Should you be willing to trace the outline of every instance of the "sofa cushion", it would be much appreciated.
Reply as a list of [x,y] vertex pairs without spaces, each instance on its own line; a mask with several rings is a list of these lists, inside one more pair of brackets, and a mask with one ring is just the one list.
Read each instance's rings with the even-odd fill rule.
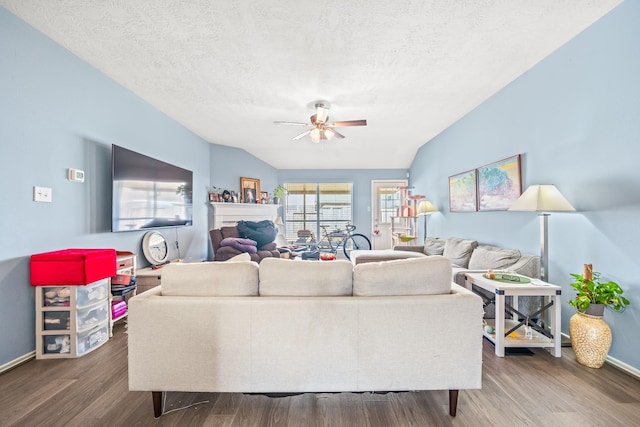
[[345,260],[321,261],[290,260],[278,258],[266,258],[261,261],[259,272],[259,292],[261,296],[347,296],[352,295],[352,266],[350,262]]
[[232,257],[225,261],[228,262],[237,262],[248,261],[252,261],[251,255],[248,253],[244,252],[244,253],[239,254]]
[[162,272],[161,287],[163,295],[180,296],[258,296],[258,264],[251,261],[240,261],[238,262],[214,262],[192,263],[172,263],[164,266]]
[[452,270],[450,261],[442,256],[435,256],[412,258],[371,263],[356,264],[353,271],[353,296],[390,296],[415,295],[448,294],[451,290],[451,284]]
[[450,260],[452,264],[462,267],[468,268],[470,258],[473,251],[478,245],[477,241],[473,240],[466,240],[459,238],[450,238],[446,240],[444,248],[443,255]]
[[422,252],[416,252],[397,250],[389,249],[387,250],[354,250],[350,252],[351,263],[354,265],[371,262],[376,262],[410,258],[421,258],[425,256]]
[[521,255],[520,251],[516,249],[505,249],[493,246],[483,245],[479,245],[473,252],[469,261],[468,268],[472,270],[487,269],[504,269],[516,263],[520,259]]
[[429,256],[436,255],[443,255],[444,249],[446,243],[446,239],[435,238],[431,237],[427,237],[424,242],[424,253]]

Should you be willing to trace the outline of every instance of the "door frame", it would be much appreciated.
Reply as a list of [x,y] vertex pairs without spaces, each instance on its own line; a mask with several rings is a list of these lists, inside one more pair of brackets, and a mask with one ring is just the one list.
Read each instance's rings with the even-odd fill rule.
[[[378,203],[378,188],[405,186],[408,186],[408,179],[382,179],[380,180],[371,180],[371,225],[372,247],[374,249],[384,249],[391,248],[393,245],[391,234],[391,223],[380,223],[378,219],[379,208]],[[376,228],[380,233],[378,236],[375,232]],[[388,224],[388,231],[386,229]],[[385,227],[384,231],[382,227]]]

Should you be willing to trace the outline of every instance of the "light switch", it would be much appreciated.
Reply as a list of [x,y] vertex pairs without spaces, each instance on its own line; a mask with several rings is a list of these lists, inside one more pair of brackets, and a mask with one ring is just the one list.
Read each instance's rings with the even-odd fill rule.
[[37,202],[52,202],[52,189],[47,187],[43,187],[35,186],[33,188],[33,200]]

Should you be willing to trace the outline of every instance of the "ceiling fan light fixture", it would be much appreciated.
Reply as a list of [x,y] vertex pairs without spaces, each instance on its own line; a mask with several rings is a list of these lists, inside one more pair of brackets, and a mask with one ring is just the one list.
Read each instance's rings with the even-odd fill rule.
[[332,129],[328,128],[324,128],[323,130],[327,140],[328,140],[332,139],[335,135],[335,133]]
[[310,133],[310,135],[312,142],[317,143],[319,143],[321,138],[321,131],[317,127],[313,129],[312,129]]

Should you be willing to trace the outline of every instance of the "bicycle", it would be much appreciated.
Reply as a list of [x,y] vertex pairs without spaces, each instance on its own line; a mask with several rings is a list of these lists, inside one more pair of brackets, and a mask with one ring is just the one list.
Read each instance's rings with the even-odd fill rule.
[[[348,223],[344,229],[338,229],[331,231],[327,231],[327,226],[321,225],[323,233],[322,239],[318,242],[317,246],[320,251],[328,251],[333,254],[337,254],[337,251],[341,246],[347,259],[350,260],[350,252],[353,250],[371,250],[372,246],[370,241],[365,235],[358,233],[352,233],[357,227]],[[340,240],[334,244],[335,239],[339,239]]]

